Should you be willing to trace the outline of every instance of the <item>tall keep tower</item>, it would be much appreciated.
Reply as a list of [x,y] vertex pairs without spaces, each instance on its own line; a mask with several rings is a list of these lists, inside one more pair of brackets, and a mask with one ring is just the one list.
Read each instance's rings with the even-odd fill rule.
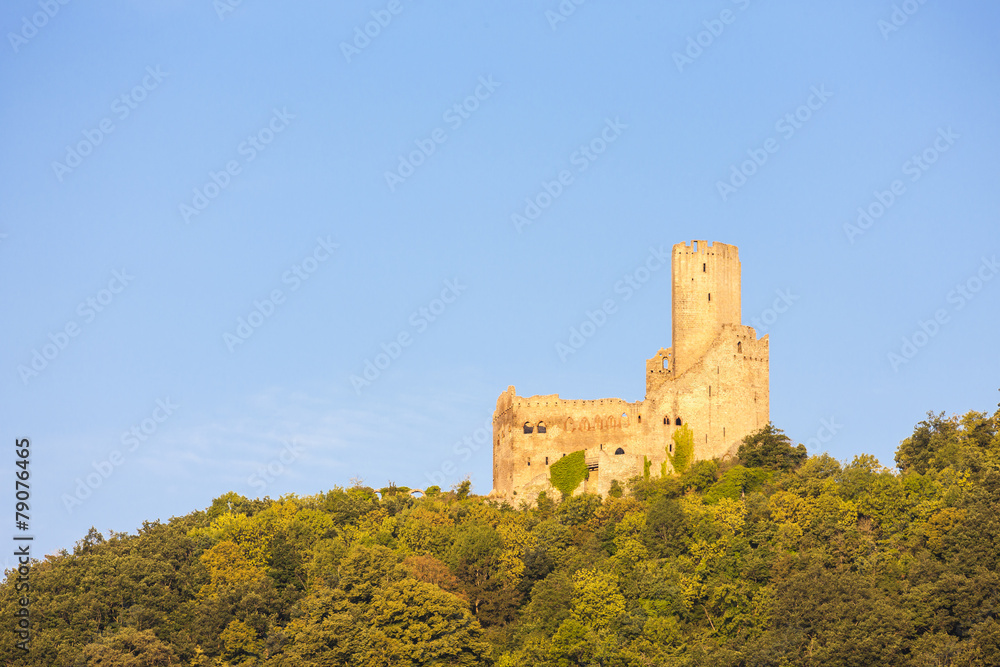
[[684,243],[674,244],[672,254],[672,314],[673,376],[677,377],[698,362],[707,351],[725,324],[739,325],[741,321],[741,272],[737,246],[716,242],[711,245],[706,241],[692,241],[690,245]]
[[[631,402],[616,398],[589,400],[562,399],[558,394],[518,396],[511,385],[498,399],[493,421],[493,495],[510,501],[534,503],[540,491],[574,493],[609,493],[615,481],[621,484],[636,476],[673,474],[675,435],[681,430],[693,439],[694,460],[733,457],[742,439],[769,422],[769,341],[766,335],[758,339],[753,327],[741,324],[741,266],[736,246],[697,240],[672,246],[672,347],[658,349],[645,363],[646,394],[642,400]],[[558,468],[554,467],[566,456],[575,456]],[[564,487],[574,480],[576,485],[568,492]]]

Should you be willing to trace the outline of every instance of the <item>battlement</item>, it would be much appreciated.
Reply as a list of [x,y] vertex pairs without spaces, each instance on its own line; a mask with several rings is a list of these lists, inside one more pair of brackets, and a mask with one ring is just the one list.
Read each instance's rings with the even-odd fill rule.
[[675,255],[682,254],[717,255],[728,259],[739,261],[737,246],[718,242],[711,242],[703,240],[694,240],[689,243],[678,243],[673,246],[673,252]]
[[672,246],[672,347],[659,349],[645,364],[646,394],[642,401],[630,402],[617,398],[589,399],[563,399],[557,394],[518,397],[512,385],[499,397],[494,415],[494,493],[510,500],[521,499],[532,503],[540,490],[552,491],[547,468],[563,456],[583,450],[590,474],[585,490],[605,494],[615,478],[621,483],[641,474],[647,461],[657,469],[671,470],[669,458],[675,431],[686,426],[693,431],[696,460],[733,454],[744,436],[766,425],[769,419],[769,337],[758,338],[753,328],[740,323],[740,264],[737,246],[696,240]]

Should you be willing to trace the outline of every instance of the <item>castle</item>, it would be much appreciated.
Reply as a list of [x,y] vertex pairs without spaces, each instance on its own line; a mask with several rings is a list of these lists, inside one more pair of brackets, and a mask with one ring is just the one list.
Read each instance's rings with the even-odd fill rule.
[[665,462],[667,472],[673,472],[667,453],[673,451],[673,433],[685,424],[693,431],[695,460],[733,455],[743,437],[769,422],[769,363],[768,336],[757,339],[755,329],[741,324],[741,272],[737,246],[693,240],[672,247],[672,348],[661,349],[645,363],[646,391],[644,400],[630,403],[620,399],[564,400],[556,394],[519,397],[512,385],[498,397],[493,419],[493,495],[511,501],[534,501],[539,491],[554,493],[548,468],[565,455],[584,450],[589,477],[574,491],[607,494],[613,480],[623,483],[642,474],[647,460],[657,475]]

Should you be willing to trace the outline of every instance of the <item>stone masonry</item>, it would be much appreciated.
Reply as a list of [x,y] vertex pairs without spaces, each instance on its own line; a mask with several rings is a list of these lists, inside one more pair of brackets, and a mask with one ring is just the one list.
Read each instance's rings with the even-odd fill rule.
[[549,466],[567,454],[584,449],[590,477],[575,491],[606,494],[613,479],[622,483],[643,473],[644,459],[651,461],[651,475],[659,476],[662,462],[672,472],[667,453],[673,445],[672,434],[685,423],[693,430],[695,460],[733,455],[743,437],[769,422],[769,363],[768,336],[757,339],[755,329],[741,324],[741,274],[737,246],[694,241],[672,246],[672,347],[658,350],[645,364],[646,392],[644,400],[631,403],[620,399],[566,400],[556,395],[517,396],[512,385],[499,396],[493,419],[493,496],[513,501],[533,502],[541,490],[559,496],[549,481]]

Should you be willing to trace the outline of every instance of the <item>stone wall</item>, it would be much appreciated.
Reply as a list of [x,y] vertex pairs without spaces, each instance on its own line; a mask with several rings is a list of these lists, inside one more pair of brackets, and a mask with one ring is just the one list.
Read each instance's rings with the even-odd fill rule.
[[494,494],[508,500],[533,502],[540,490],[558,494],[549,483],[549,466],[563,456],[583,449],[591,470],[589,479],[576,491],[606,494],[614,479],[624,484],[629,478],[643,474],[643,460],[651,460],[651,474],[659,475],[676,430],[686,423],[693,431],[696,460],[733,454],[744,436],[766,425],[769,419],[768,378],[768,337],[757,339],[754,328],[740,324],[740,266],[736,246],[698,241],[676,245],[673,250],[673,348],[661,348],[646,364],[646,399],[631,403],[619,399],[565,400],[556,395],[519,397],[511,385],[498,399],[494,419]]

